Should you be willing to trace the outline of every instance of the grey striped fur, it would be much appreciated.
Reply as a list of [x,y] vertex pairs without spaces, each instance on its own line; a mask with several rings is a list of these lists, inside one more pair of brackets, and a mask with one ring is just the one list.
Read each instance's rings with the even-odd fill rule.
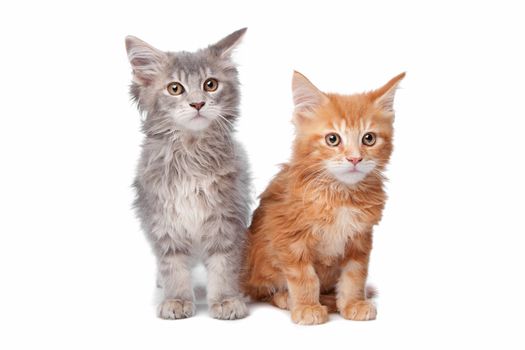
[[[247,316],[247,308],[239,292],[239,277],[240,261],[250,214],[250,183],[247,160],[243,149],[233,137],[233,127],[239,113],[239,84],[237,70],[231,59],[231,51],[238,44],[246,29],[241,29],[213,45],[195,52],[162,52],[134,37],[126,37],[126,47],[133,70],[133,80],[130,93],[144,117],[143,124],[144,139],[134,187],[137,195],[134,205],[142,226],[152,246],[157,259],[159,284],[163,287],[164,299],[158,307],[158,316],[165,319],[176,319],[189,317],[195,314],[194,297],[190,272],[195,263],[202,260],[207,270],[207,299],[211,316],[220,319],[235,319]],[[171,82],[180,82],[186,91],[178,96],[169,95],[166,87]],[[219,88],[214,92],[203,91],[203,82],[211,76],[219,81]],[[197,111],[188,104],[201,101],[206,103],[199,112],[201,117],[195,118]]]

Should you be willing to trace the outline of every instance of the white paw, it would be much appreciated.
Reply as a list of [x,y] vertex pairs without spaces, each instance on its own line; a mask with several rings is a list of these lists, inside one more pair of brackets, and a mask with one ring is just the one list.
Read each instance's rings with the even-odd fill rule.
[[159,318],[166,319],[179,319],[191,317],[195,314],[195,306],[193,302],[184,300],[176,299],[167,299],[162,302],[158,307],[157,312]]
[[228,298],[230,299],[225,299],[220,302],[214,303],[210,305],[210,314],[213,318],[225,320],[231,320],[243,318],[248,315],[248,310],[245,302],[238,298]]

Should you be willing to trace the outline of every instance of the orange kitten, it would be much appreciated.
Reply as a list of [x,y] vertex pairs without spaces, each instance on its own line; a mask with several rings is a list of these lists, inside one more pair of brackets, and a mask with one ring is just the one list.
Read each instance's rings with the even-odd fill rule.
[[300,324],[319,324],[327,321],[329,311],[338,312],[346,319],[359,320],[376,319],[376,308],[365,289],[370,252],[372,247],[372,229],[380,220],[386,197],[383,187],[383,173],[392,151],[393,122],[394,118],[393,103],[395,91],[405,73],[398,75],[381,88],[367,93],[350,95],[329,94],[321,92],[304,76],[295,71],[292,84],[295,107],[294,120],[297,135],[293,145],[292,158],[276,176],[262,195],[249,230],[248,245],[244,265],[243,288],[254,300],[267,300],[279,307],[291,310],[293,321]]

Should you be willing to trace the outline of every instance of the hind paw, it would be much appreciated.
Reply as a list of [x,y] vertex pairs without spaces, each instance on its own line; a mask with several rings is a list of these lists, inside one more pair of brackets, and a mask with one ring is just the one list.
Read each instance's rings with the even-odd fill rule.
[[272,298],[272,304],[278,307],[279,308],[287,310],[290,308],[289,305],[289,295],[287,291],[281,291],[275,293]]

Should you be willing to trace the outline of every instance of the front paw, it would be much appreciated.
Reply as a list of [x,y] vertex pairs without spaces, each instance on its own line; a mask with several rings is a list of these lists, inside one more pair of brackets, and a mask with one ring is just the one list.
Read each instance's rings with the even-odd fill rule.
[[372,301],[368,300],[359,301],[350,303],[345,306],[340,312],[345,319],[361,321],[372,320],[376,319],[377,314],[377,310],[375,305]]
[[166,299],[158,306],[157,313],[159,318],[166,319],[181,319],[190,317],[195,314],[195,304],[191,301],[176,299]]
[[218,319],[225,320],[233,320],[243,318],[248,315],[248,310],[245,302],[238,298],[229,298],[223,300],[220,302],[212,303],[209,308],[211,317]]
[[312,325],[321,324],[327,322],[328,318],[328,314],[327,307],[319,304],[312,305],[301,305],[297,306],[292,309],[292,320],[296,323],[302,325]]

